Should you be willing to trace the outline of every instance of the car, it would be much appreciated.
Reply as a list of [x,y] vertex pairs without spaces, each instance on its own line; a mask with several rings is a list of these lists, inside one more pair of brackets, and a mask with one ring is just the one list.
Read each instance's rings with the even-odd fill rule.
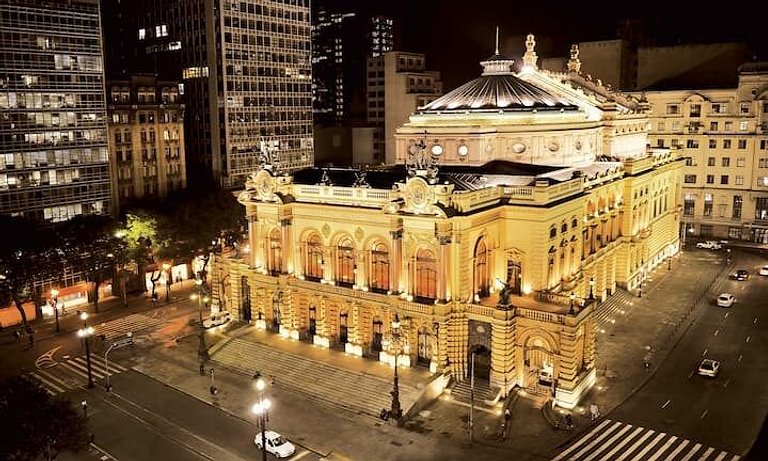
[[740,281],[744,281],[749,279],[749,274],[747,270],[743,269],[739,269],[732,275],[733,279]]
[[[295,452],[295,446],[289,441],[276,432],[267,430],[265,431],[266,447],[266,451],[278,458],[286,458],[292,456]],[[262,433],[258,432],[254,439],[254,443],[259,450],[262,450]]]
[[697,372],[700,376],[715,377],[718,375],[720,367],[720,362],[716,360],[708,358],[703,359],[698,368]]
[[702,242],[698,242],[696,245],[697,248],[704,249],[718,250],[722,248],[722,244],[719,243],[715,241],[706,241]]
[[764,276],[768,276],[768,264],[766,264],[759,269],[759,275]]
[[221,311],[203,320],[203,324],[204,328],[211,328],[226,324],[227,323],[232,320],[232,314],[228,311]]
[[722,307],[731,307],[736,301],[735,296],[729,293],[721,293],[717,298],[716,303],[717,301],[717,306]]

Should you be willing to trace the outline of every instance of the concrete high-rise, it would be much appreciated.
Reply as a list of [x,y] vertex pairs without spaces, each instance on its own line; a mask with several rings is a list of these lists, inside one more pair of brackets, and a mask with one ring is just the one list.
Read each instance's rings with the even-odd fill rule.
[[110,214],[110,182],[100,14],[98,0],[71,0],[64,2],[40,0],[0,0],[0,112],[0,213],[53,222],[64,221],[81,214]]

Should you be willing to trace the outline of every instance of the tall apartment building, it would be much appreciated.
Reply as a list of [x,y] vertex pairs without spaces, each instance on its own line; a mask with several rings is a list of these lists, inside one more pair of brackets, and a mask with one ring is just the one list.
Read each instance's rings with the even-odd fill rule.
[[366,114],[365,98],[366,62],[369,57],[376,57],[395,48],[394,19],[384,15],[372,14],[357,10],[330,9],[317,1],[313,9],[312,44],[313,111],[315,124],[322,126],[330,126],[341,125],[347,122],[365,120]]
[[184,145],[183,106],[180,102],[178,83],[171,81],[159,81],[153,76],[134,76],[129,80],[114,80],[108,82],[109,135],[112,142],[110,153],[115,203],[121,206],[133,200],[164,197],[170,192],[185,188],[187,184]]
[[654,146],[679,147],[687,158],[684,170],[682,227],[686,236],[714,237],[768,243],[768,62],[743,64],[738,70],[738,85],[729,88],[713,89],[692,87],[688,89],[648,91],[643,93],[651,105],[649,141]]
[[354,164],[367,163],[395,163],[394,135],[397,128],[408,120],[409,116],[419,108],[428,104],[442,95],[442,84],[439,72],[425,70],[425,54],[396,51],[392,51],[377,57],[369,58],[367,66],[367,120],[375,124],[380,128],[374,134],[374,147],[371,160],[354,159]]
[[0,213],[56,222],[66,220],[80,214],[108,214],[110,210],[110,183],[100,15],[98,0],[71,0],[63,3],[43,0],[0,0],[0,164]]

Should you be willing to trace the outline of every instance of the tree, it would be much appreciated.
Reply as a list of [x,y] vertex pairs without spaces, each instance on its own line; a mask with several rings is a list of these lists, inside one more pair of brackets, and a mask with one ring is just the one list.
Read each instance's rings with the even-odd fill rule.
[[0,437],[0,459],[11,461],[21,461],[38,459],[42,456],[49,461],[55,459],[59,452],[64,451],[78,452],[86,448],[89,442],[85,418],[68,400],[52,398],[45,390],[35,383],[23,377],[15,377],[0,382],[0,412],[3,416],[3,437]]
[[[12,302],[20,312],[23,325],[27,327],[28,321],[23,305],[30,301],[34,301],[38,312],[42,303],[43,296],[41,282],[59,277],[64,269],[65,253],[59,245],[54,231],[51,227],[43,226],[36,222],[27,219],[0,215],[0,227],[4,232],[4,238],[7,243],[0,246],[0,306]],[[42,313],[37,312],[38,319]]]

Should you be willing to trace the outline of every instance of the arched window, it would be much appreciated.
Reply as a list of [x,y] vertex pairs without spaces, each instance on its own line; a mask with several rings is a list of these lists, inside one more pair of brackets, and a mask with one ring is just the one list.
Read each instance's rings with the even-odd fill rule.
[[355,269],[355,251],[354,244],[350,237],[344,237],[339,242],[337,248],[337,255],[336,280],[339,285],[351,287],[355,281],[354,271]]
[[276,228],[271,231],[269,236],[268,259],[267,263],[268,265],[268,270],[274,275],[279,274],[282,270],[282,242],[280,230]]
[[322,279],[323,273],[323,265],[324,263],[320,238],[317,234],[313,234],[306,240],[305,261],[305,276],[308,280],[319,281]]
[[389,255],[387,247],[382,242],[378,242],[373,245],[371,253],[370,289],[375,292],[386,292],[390,290],[389,275]]
[[416,259],[415,297],[419,300],[424,301],[428,301],[436,299],[437,295],[436,287],[437,277],[437,262],[432,251],[425,249],[420,249],[417,254]]
[[557,231],[555,227],[553,225],[550,229],[549,234],[550,238],[552,238],[556,237]]
[[485,297],[489,296],[490,292],[489,257],[489,253],[484,239],[479,239],[475,248],[474,258],[475,262],[474,267],[474,291],[477,297]]

